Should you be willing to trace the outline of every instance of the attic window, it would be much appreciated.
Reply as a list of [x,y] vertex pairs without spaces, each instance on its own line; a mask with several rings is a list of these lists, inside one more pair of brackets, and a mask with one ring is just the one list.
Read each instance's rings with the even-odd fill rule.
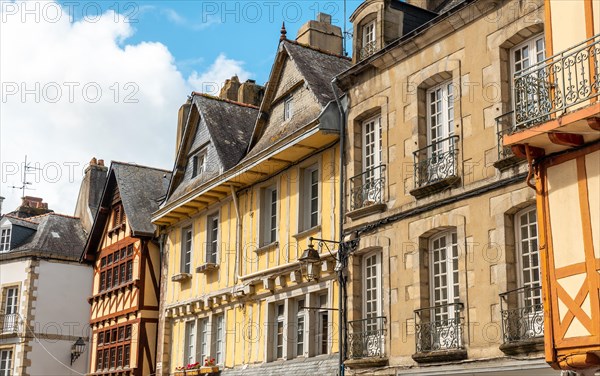
[[191,163],[192,174],[192,178],[194,178],[199,175],[203,173],[205,169],[205,153],[206,152],[202,151],[191,157],[190,163]]
[[293,114],[293,110],[292,101],[293,97],[291,95],[284,100],[284,121],[286,121],[292,118]]
[[375,52],[376,48],[376,25],[375,20],[363,25],[362,32],[362,40],[360,52],[360,60],[364,59],[370,56]]
[[120,205],[115,206],[113,210],[113,228],[117,227],[124,223],[125,223],[125,215],[122,204],[118,204]]
[[8,228],[4,228],[1,230],[0,237],[0,252],[5,252],[10,250],[11,229],[9,226]]

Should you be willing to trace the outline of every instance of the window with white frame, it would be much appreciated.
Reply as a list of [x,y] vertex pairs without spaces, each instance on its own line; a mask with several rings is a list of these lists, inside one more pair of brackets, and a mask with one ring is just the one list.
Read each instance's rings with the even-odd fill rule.
[[382,316],[382,312],[381,277],[382,273],[381,268],[381,252],[374,252],[363,257],[363,297],[364,301],[363,310],[363,316],[366,321],[366,332],[375,332],[378,330],[376,318]]
[[427,91],[428,125],[428,145],[431,145],[429,157],[435,156],[436,153],[441,153],[448,150],[452,143],[443,141],[454,135],[453,124],[454,126],[454,106],[453,85],[451,81],[447,81],[432,88]]
[[0,230],[0,252],[5,252],[10,250],[11,231],[11,227],[5,227]]
[[[513,80],[515,76],[526,71],[531,67],[545,60],[545,42],[544,35],[540,34],[529,39],[517,45],[510,50],[511,77],[510,81],[511,85],[515,84]],[[539,80],[528,80],[524,83],[527,87],[524,94],[514,100],[515,109],[529,112],[538,110],[538,106],[544,108],[551,108],[550,97],[551,83],[549,79],[540,78]],[[533,75],[528,77],[535,78]]]
[[198,319],[198,353],[200,357],[199,362],[203,364],[209,357],[208,337],[209,329],[209,322],[208,318]]
[[512,48],[510,52],[511,58],[511,72],[512,76],[520,73],[528,69],[529,67],[545,60],[545,46],[544,35],[540,34],[521,43]]
[[225,349],[225,327],[224,314],[220,314],[213,317],[214,323],[213,341],[214,345],[214,357],[216,364],[223,364],[225,359],[224,355]]
[[316,347],[316,354],[319,355],[327,354],[329,350],[329,318],[328,299],[327,294],[320,294],[317,299],[318,304],[317,317],[317,324]]
[[306,336],[305,332],[306,328],[306,313],[304,308],[305,306],[305,300],[302,298],[296,301],[296,356],[300,357],[305,355],[306,349],[306,342],[305,340]]
[[194,178],[199,175],[200,175],[205,171],[206,155],[206,150],[202,149],[191,157],[189,160],[189,162],[191,166],[191,177]]
[[274,359],[282,359],[283,357],[285,342],[284,344],[285,338],[284,330],[285,326],[285,305],[283,303],[275,305],[275,318],[274,343]]
[[196,361],[196,353],[195,348],[196,344],[195,333],[195,321],[189,321],[185,323],[185,355],[184,364],[194,364]]
[[366,184],[371,184],[382,176],[379,167],[382,162],[382,138],[381,121],[379,116],[362,122],[362,143],[363,147],[362,154],[363,154],[362,163],[364,176],[363,183]]
[[13,375],[12,370],[12,350],[10,349],[1,349],[0,352],[0,376],[9,376]]
[[19,322],[18,311],[18,294],[19,290],[18,287],[9,287],[5,289],[4,294],[3,311],[4,315],[3,319],[2,330],[3,333],[13,333],[17,330],[17,326]]
[[376,49],[376,20],[366,23],[362,28],[362,38],[359,59],[363,59],[368,57],[374,53]]
[[518,281],[521,288],[523,288],[523,301],[519,302],[526,307],[537,307],[541,309],[542,299],[541,295],[540,262],[538,243],[537,220],[535,207],[529,207],[517,213],[515,217],[515,226],[517,258],[520,272],[518,276]]
[[193,235],[192,226],[189,226],[182,229],[181,262],[181,273],[185,273],[187,274],[191,273],[192,254],[193,246]]
[[277,242],[278,217],[277,208],[278,198],[278,194],[276,186],[262,189],[261,220],[261,240],[262,246]]
[[443,306],[442,308],[436,309],[432,320],[442,322],[446,321],[450,318],[454,318],[455,309],[446,305],[459,302],[459,277],[458,260],[459,254],[458,250],[457,235],[456,231],[448,231],[434,237],[430,241],[430,276],[431,286],[432,306],[437,307]]
[[293,98],[290,94],[284,101],[284,121],[286,121],[292,118],[293,114]]
[[300,231],[311,229],[319,224],[319,170],[317,165],[315,165],[301,170],[301,174],[300,189],[301,189],[300,198],[301,207],[299,212],[300,214]]
[[219,215],[220,214],[216,213],[207,217],[207,239],[206,262],[208,263],[217,264],[219,247],[218,248],[219,236]]

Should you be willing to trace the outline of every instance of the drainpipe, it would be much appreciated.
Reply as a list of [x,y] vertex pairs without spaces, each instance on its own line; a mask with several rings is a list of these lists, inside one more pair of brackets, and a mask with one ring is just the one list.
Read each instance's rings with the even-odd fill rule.
[[237,193],[233,185],[230,185],[231,192],[233,199],[236,214],[237,224],[236,244],[235,263],[235,269],[234,273],[235,281],[235,285],[240,279],[240,272],[241,264],[240,266],[242,243],[242,222],[240,213]]
[[346,335],[347,327],[345,320],[346,318],[345,304],[346,300],[346,282],[344,274],[346,270],[347,257],[344,242],[343,228],[344,222],[343,218],[344,212],[344,199],[345,195],[344,191],[345,183],[345,160],[344,156],[345,144],[345,113],[341,101],[337,94],[336,89],[337,77],[334,77],[330,84],[337,104],[340,117],[339,127],[340,126],[340,176],[339,215],[339,234],[340,248],[338,255],[340,266],[338,273],[339,289],[339,305],[338,309],[340,330],[338,331],[339,335],[338,343],[339,349],[339,375],[344,376],[345,372],[344,366],[345,352],[345,345],[344,340]]

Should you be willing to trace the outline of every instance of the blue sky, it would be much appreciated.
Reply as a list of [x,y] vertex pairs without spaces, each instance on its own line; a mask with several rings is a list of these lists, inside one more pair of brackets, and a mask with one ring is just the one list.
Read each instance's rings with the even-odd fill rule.
[[[24,156],[38,169],[27,180],[33,183],[27,194],[44,198],[55,211],[68,214],[73,212],[83,172],[91,158],[134,163],[172,170],[174,156],[177,112],[192,90],[214,93],[226,79],[237,73],[241,80],[252,78],[262,85],[267,81],[279,41],[281,25],[285,20],[288,39],[295,39],[298,28],[321,12],[332,14],[334,24],[342,26],[344,1],[338,0],[261,1],[205,0],[159,1],[0,0],[0,80],[3,84],[0,105],[0,164],[1,170],[0,195],[6,197],[4,211],[15,209],[20,202],[21,192],[11,187],[21,185]],[[353,12],[363,0],[347,0],[347,17]]]

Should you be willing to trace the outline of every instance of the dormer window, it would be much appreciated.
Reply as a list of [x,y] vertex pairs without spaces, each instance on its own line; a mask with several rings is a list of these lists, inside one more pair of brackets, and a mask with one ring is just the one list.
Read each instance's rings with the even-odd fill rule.
[[10,250],[11,229],[10,227],[5,227],[7,228],[2,228],[0,232],[0,252],[6,252]]
[[374,19],[373,21],[369,22],[363,26],[362,31],[362,42],[360,52],[360,60],[364,59],[370,56],[375,52],[376,48],[376,23]]
[[113,212],[113,228],[115,228],[125,223],[125,215],[122,204],[119,204],[114,207]]
[[194,178],[203,173],[205,169],[205,153],[206,152],[202,151],[192,156],[190,161],[191,165],[192,178]]
[[284,121],[286,121],[292,118],[293,114],[292,96],[288,96],[284,101]]

